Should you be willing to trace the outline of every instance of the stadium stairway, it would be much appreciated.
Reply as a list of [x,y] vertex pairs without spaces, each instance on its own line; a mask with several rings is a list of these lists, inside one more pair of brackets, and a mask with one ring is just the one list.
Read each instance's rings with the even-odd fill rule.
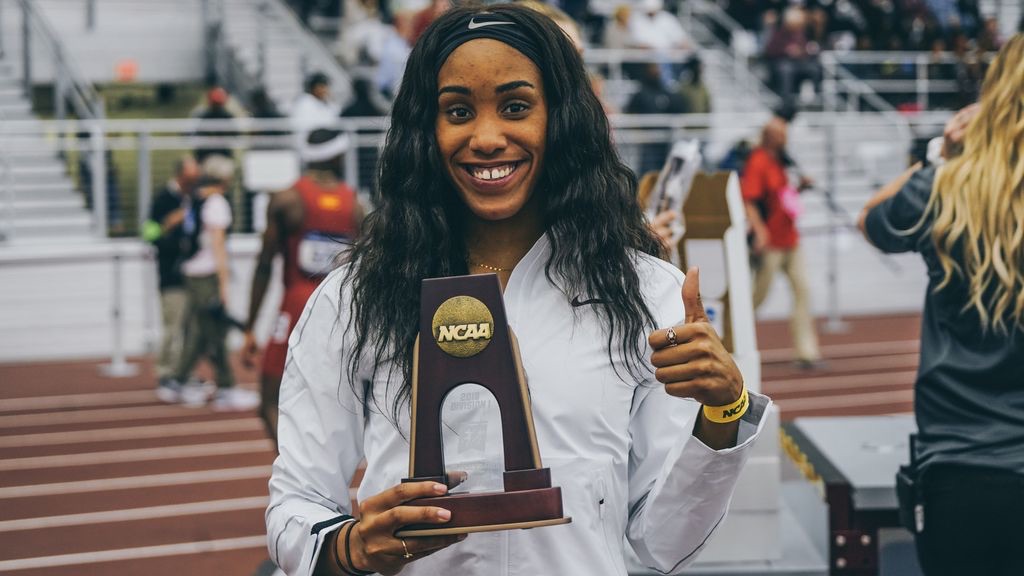
[[21,125],[37,120],[26,97],[15,65],[8,59],[0,60],[0,244],[25,241],[36,242],[44,238],[64,241],[88,238],[91,233],[91,219],[82,195],[77,192],[67,172],[65,163],[59,158],[55,145],[45,137],[19,135],[15,138],[6,133],[2,126],[10,121]]
[[[333,97],[341,102],[347,101],[351,94],[351,81],[349,76],[322,42],[299,22],[290,8],[280,0],[269,0],[259,3],[248,0],[221,0],[223,43],[241,68],[249,89],[262,86],[280,111],[287,113],[297,96],[302,93],[305,76],[317,70],[331,77]],[[238,71],[224,70],[224,75],[230,77]],[[265,63],[265,69],[261,71],[261,52]],[[243,86],[232,86],[236,91]]]

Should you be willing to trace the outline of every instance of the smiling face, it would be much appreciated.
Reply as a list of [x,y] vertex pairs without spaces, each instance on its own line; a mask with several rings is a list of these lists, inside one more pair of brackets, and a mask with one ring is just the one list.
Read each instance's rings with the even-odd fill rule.
[[519,215],[532,196],[543,167],[546,140],[547,108],[540,70],[531,60],[507,44],[493,39],[482,38],[463,43],[447,59],[438,74],[438,114],[435,126],[436,137],[447,173],[458,194],[471,213],[481,220],[491,221],[504,220]]

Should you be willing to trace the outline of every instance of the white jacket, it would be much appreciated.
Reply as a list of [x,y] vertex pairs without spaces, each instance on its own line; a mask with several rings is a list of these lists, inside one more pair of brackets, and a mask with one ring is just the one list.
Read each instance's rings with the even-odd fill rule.
[[[605,332],[594,306],[571,307],[569,298],[548,281],[543,270],[549,254],[548,240],[542,237],[514,270],[504,293],[508,322],[517,334],[531,393],[534,421],[543,464],[552,470],[553,485],[562,487],[564,514],[572,517],[572,524],[534,529],[471,534],[466,540],[408,565],[402,575],[571,576],[626,575],[622,545],[624,534],[642,562],[662,573],[674,573],[691,560],[723,517],[748,448],[761,429],[770,399],[751,392],[751,408],[741,421],[738,446],[715,452],[691,435],[699,404],[669,396],[651,375],[643,383],[623,382],[609,364]],[[270,503],[266,515],[270,556],[288,575],[311,575],[324,537],[339,526],[330,520],[352,511],[348,487],[362,458],[369,464],[357,494],[359,502],[390,487],[408,476],[408,409],[401,417],[401,433],[388,420],[398,383],[379,375],[375,385],[377,405],[366,420],[349,385],[346,362],[349,297],[340,293],[343,269],[331,274],[311,298],[290,340],[290,350],[280,396],[279,453],[270,483]],[[459,387],[449,397],[444,413],[446,468],[470,471],[470,481],[500,489],[501,456],[500,425],[492,396]],[[645,296],[660,326],[678,325],[684,316],[680,293],[683,276],[678,270],[654,258],[640,256],[637,264]],[[623,367],[618,350],[612,350],[616,363]]]

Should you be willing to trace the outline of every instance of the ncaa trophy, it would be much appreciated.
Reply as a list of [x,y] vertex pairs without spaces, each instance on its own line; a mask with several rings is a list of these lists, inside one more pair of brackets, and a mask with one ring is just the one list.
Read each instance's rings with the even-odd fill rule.
[[455,494],[417,499],[407,503],[414,506],[439,506],[451,511],[451,519],[445,524],[412,524],[396,532],[397,537],[442,535],[537,527],[570,523],[572,518],[563,517],[561,489],[551,485],[550,470],[542,466],[534,429],[529,394],[515,336],[507,324],[499,280],[495,274],[487,274],[423,280],[421,294],[420,330],[415,344],[412,374],[412,410],[409,475],[405,482],[431,481],[447,483],[442,442],[441,415],[445,397],[461,384],[478,384],[493,394],[499,406],[504,457],[503,491]]

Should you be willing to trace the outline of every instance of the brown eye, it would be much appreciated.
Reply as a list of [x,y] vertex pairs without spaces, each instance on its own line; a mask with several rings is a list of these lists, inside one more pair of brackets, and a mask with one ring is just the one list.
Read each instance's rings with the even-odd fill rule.
[[462,121],[470,118],[471,114],[470,110],[464,106],[452,106],[446,110],[446,114],[450,120],[457,121]]
[[505,108],[505,112],[512,115],[520,115],[526,112],[530,109],[529,105],[522,102],[513,102],[508,104]]

